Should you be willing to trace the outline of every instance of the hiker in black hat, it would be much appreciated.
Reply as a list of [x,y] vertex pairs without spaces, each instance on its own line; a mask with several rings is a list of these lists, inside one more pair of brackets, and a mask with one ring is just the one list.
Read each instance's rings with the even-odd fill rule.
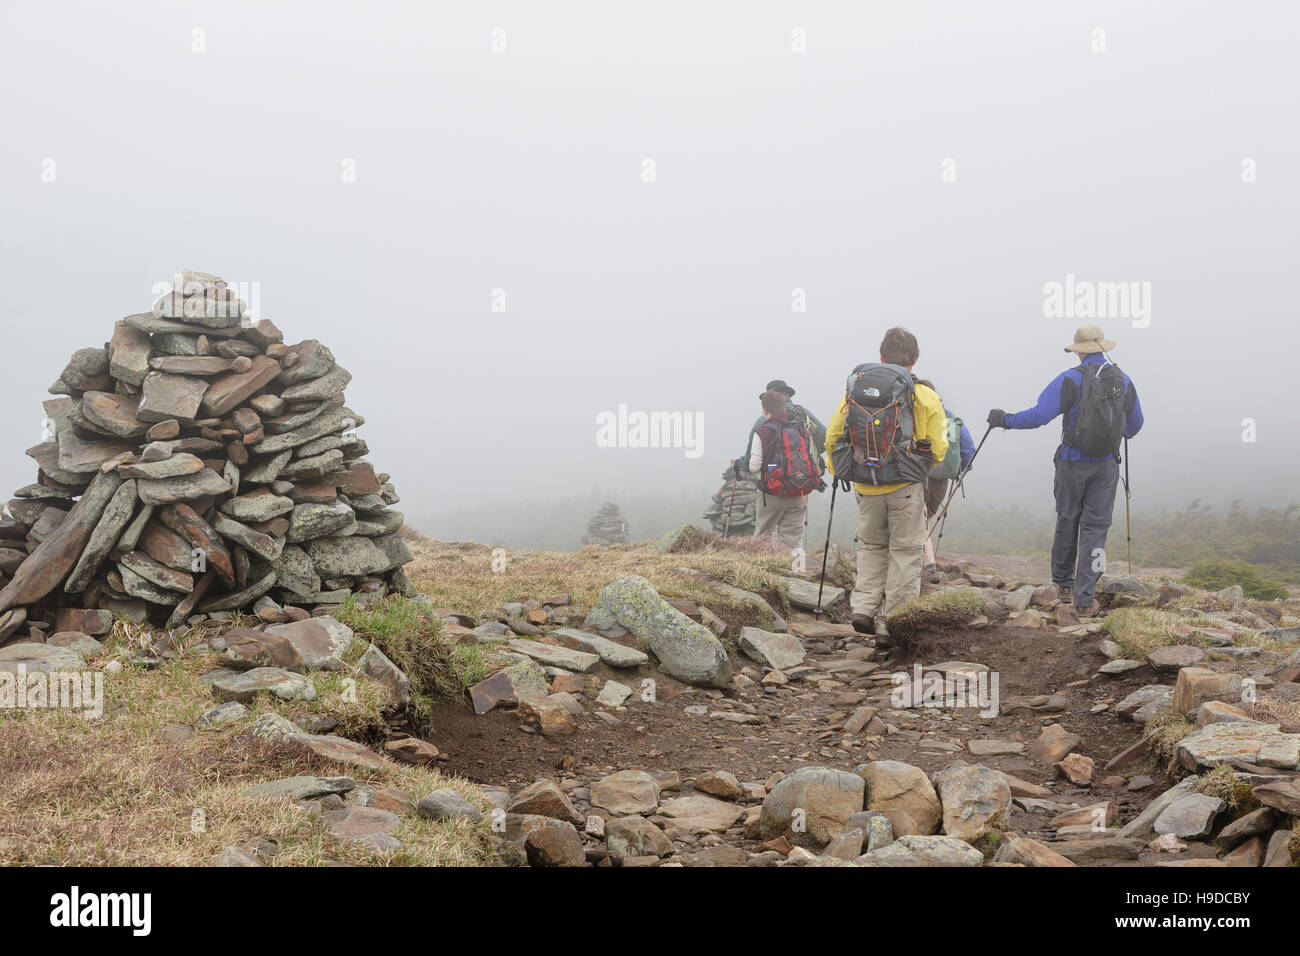
[[[786,413],[790,420],[804,426],[812,439],[818,463],[823,464],[825,445],[826,428],[807,408],[791,401],[796,391],[781,379],[769,381],[762,393],[758,396],[761,402],[766,392],[775,391],[786,396]],[[755,422],[748,437],[745,454],[733,462],[733,474],[740,478],[753,477],[748,470],[748,463],[754,450],[754,441],[756,430],[767,421],[766,416],[760,416]]]
[[1062,416],[1062,441],[1056,452],[1054,489],[1057,519],[1051,558],[1052,576],[1062,603],[1073,602],[1080,616],[1091,616],[1100,612],[1095,596],[1097,581],[1105,569],[1105,543],[1112,519],[1119,478],[1119,445],[1139,432],[1145,421],[1133,382],[1107,355],[1116,343],[1106,339],[1098,325],[1080,326],[1071,345],[1064,348],[1080,357],[1080,365],[1058,375],[1042,392],[1035,406],[1014,414],[995,408],[988,413],[989,426],[1011,429],[1038,428]]

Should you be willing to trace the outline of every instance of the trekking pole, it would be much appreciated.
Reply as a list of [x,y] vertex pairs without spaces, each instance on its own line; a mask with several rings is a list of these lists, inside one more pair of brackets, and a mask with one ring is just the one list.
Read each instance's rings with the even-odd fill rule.
[[819,582],[819,587],[817,603],[815,611],[815,619],[819,620],[823,613],[822,602],[823,589],[830,543],[834,504],[839,482],[833,480],[832,495],[828,520],[826,539],[823,556],[823,560]]
[[1131,492],[1129,480],[1129,450],[1128,452],[1127,436],[1124,440],[1124,482],[1126,497],[1126,532],[1127,546],[1128,574],[1132,576],[1131,529],[1130,511],[1131,497]]
[[964,477],[968,473],[994,426],[989,425],[985,433],[965,467],[961,469],[941,509],[927,529],[927,537],[941,521],[946,518],[948,508],[957,491],[963,489]]
[[729,505],[726,519],[724,523],[724,537],[728,536],[730,522],[732,514],[732,509],[734,505],[734,499],[736,488],[736,483],[738,480],[734,473],[734,468],[731,478],[731,492]]
[[940,546],[943,535],[946,522],[946,512],[938,524],[938,535],[934,543],[934,555],[936,562],[939,554]]

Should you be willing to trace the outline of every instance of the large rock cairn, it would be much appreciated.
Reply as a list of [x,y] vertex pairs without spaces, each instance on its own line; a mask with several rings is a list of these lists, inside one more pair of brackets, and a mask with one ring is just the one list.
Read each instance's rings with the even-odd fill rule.
[[616,503],[606,501],[601,506],[598,512],[588,523],[587,534],[582,540],[583,545],[594,544],[607,546],[629,542],[628,526]]
[[[730,464],[723,474],[724,484],[714,496],[710,506],[703,516],[719,534],[726,532],[728,536],[748,536],[753,534],[756,526],[756,505],[758,492],[755,479],[751,476],[741,479],[734,478]],[[728,511],[731,507],[731,517],[728,525]],[[734,487],[734,505],[731,501]]]
[[314,338],[289,347],[273,322],[245,320],[243,302],[216,276],[186,271],[150,311],[119,320],[106,347],[78,349],[49,392],[58,397],[45,401],[45,441],[26,451],[38,464],[37,481],[18,490],[0,519],[0,644],[14,638],[26,622],[31,640],[42,641],[51,628],[86,630],[88,620],[111,623],[110,615],[176,626],[196,616],[246,610],[278,623],[336,604],[353,592],[415,594],[402,568],[412,557],[399,533],[404,516],[391,508],[399,499],[391,483],[364,460],[367,444],[353,433],[365,420],[343,404],[351,374]]

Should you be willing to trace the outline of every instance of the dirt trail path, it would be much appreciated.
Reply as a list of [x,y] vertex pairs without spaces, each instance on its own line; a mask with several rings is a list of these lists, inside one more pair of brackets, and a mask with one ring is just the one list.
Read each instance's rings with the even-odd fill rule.
[[[447,769],[479,783],[515,792],[539,778],[552,778],[581,805],[588,785],[610,773],[630,768],[679,774],[686,790],[703,771],[730,771],[739,781],[763,783],[778,772],[787,774],[803,766],[820,765],[849,771],[870,760],[899,760],[933,773],[959,759],[988,766],[1050,789],[1053,801],[1084,806],[1109,799],[1119,807],[1122,819],[1130,818],[1163,789],[1157,782],[1138,792],[1126,789],[1127,778],[1106,779],[1105,762],[1140,738],[1140,725],[1111,714],[1106,708],[1138,687],[1159,679],[1145,667],[1116,678],[1096,677],[1098,636],[1070,636],[1051,630],[993,626],[919,635],[910,655],[895,665],[874,663],[873,642],[844,625],[815,625],[810,614],[796,614],[789,623],[807,649],[806,673],[775,691],[758,685],[763,669],[738,661],[752,683],[726,693],[690,688],[655,672],[657,700],[645,701],[637,694],[603,720],[589,705],[572,737],[552,739],[523,732],[513,711],[500,710],[478,717],[453,704],[434,714],[435,740],[453,742]],[[1011,699],[1056,695],[1064,709],[1050,713],[1014,712],[984,718],[972,709],[957,711],[925,707],[898,709],[891,706],[892,673],[947,661],[984,663],[997,677],[1003,712]],[[1084,738],[1078,750],[1097,761],[1093,786],[1080,789],[1061,778],[1053,766],[1034,759],[1026,750],[1050,722]],[[1051,814],[1029,812],[1015,804],[1008,829],[1024,834],[1037,834]],[[1001,741],[1027,752],[992,755],[970,753],[970,741]],[[723,842],[753,851],[757,847],[738,824],[723,834]],[[599,667],[594,687],[611,678],[636,688],[638,679]],[[845,721],[874,712],[877,721],[853,733]]]

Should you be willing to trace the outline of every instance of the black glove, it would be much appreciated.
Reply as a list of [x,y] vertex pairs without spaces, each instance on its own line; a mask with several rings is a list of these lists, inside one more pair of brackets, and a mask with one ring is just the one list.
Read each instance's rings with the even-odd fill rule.
[[991,409],[987,418],[987,422],[991,427],[1006,428],[1005,422],[1007,417],[1007,413],[1000,409]]
[[732,462],[732,474],[735,479],[742,479],[748,474],[748,467],[742,465],[741,459],[738,458]]

